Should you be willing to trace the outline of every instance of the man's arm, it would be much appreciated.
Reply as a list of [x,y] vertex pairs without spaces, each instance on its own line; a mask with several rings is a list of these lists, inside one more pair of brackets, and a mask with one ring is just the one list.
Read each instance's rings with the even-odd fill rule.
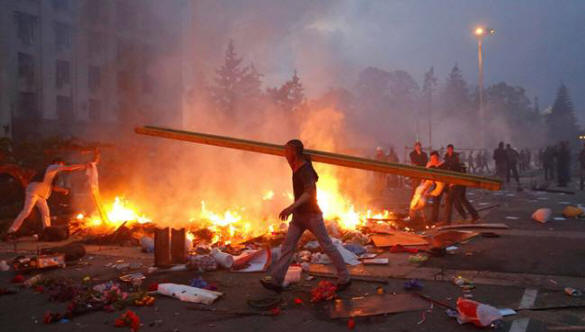
[[75,165],[62,166],[60,167],[60,171],[73,171],[82,170],[86,168],[87,166],[84,164],[73,164]]
[[279,214],[279,218],[284,221],[284,220],[288,219],[288,216],[293,213],[294,210],[298,207],[307,202],[315,195],[316,195],[316,187],[314,183],[305,187],[305,190],[298,199],[289,206],[280,212],[282,213]]

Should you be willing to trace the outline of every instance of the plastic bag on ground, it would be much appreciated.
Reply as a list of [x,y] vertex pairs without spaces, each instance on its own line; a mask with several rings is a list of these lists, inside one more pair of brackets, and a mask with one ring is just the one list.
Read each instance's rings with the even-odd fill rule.
[[545,223],[549,221],[552,215],[552,210],[549,208],[540,208],[535,211],[532,215],[532,219],[536,221],[541,223]]
[[230,269],[234,263],[234,257],[231,255],[223,252],[216,248],[213,248],[210,254],[221,267],[228,269]]
[[200,303],[208,305],[213,303],[217,298],[223,295],[223,293],[184,285],[169,283],[158,284],[157,292],[160,294],[176,298],[184,302]]
[[563,213],[562,213],[564,217],[569,218],[576,218],[584,214],[583,210],[577,207],[573,206],[568,206],[564,208]]
[[481,303],[471,300],[459,297],[457,301],[457,310],[459,314],[459,320],[463,323],[470,322],[479,327],[485,327],[490,325],[495,321],[502,319],[502,315],[498,309],[489,305]]
[[344,248],[343,244],[340,240],[336,239],[332,239],[333,243],[336,247],[339,252],[342,256],[343,258],[345,263],[351,265],[356,265],[360,264],[360,262],[358,258],[355,254],[348,250]]

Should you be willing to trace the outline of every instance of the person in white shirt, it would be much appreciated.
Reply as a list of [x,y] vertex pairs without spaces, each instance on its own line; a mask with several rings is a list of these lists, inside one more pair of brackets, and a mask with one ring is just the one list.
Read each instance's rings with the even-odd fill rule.
[[93,161],[87,164],[86,174],[87,176],[91,195],[94,203],[100,215],[100,218],[104,221],[106,221],[107,216],[102,208],[100,191],[99,188],[99,178],[98,174],[97,165],[100,161],[100,152],[96,149],[94,152],[94,157]]
[[47,201],[53,191],[61,192],[67,195],[69,193],[69,189],[53,185],[53,182],[58,173],[66,171],[75,171],[85,169],[86,165],[76,164],[78,165],[66,165],[62,159],[56,159],[47,167],[41,181],[33,181],[27,186],[25,196],[25,201],[23,209],[13,222],[8,231],[8,234],[16,233],[20,228],[25,220],[30,214],[36,205],[41,213],[43,228],[51,226],[50,212]]

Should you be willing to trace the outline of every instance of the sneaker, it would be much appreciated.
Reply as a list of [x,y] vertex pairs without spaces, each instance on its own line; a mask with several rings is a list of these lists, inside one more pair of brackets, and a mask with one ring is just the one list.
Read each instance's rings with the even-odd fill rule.
[[278,293],[282,292],[283,288],[283,287],[278,285],[274,283],[272,278],[271,276],[267,276],[261,279],[260,278],[260,282],[264,288],[274,291]]

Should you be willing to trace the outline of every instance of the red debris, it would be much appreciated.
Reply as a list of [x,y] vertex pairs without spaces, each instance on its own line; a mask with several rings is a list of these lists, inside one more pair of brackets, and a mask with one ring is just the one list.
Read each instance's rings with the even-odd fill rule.
[[158,284],[158,282],[154,282],[150,284],[149,283],[148,290],[150,292],[159,290],[158,289],[159,282]]
[[348,321],[348,325],[347,323],[349,329],[354,329],[355,327],[355,322],[354,318],[350,318]]
[[17,274],[19,275],[14,276],[12,280],[10,281],[13,283],[20,283],[24,282],[25,279],[23,275]]
[[418,253],[419,250],[416,248],[407,248],[401,245],[395,245],[391,247],[390,252],[391,253],[401,253],[405,252],[410,253]]
[[130,327],[131,332],[136,332],[139,330],[140,326],[140,319],[133,311],[129,310],[114,321],[116,322],[114,323],[115,327]]
[[271,310],[271,314],[274,316],[278,316],[281,312],[280,308],[278,307],[273,308]]
[[299,305],[303,303],[303,301],[299,298],[295,298],[294,300],[295,304],[298,304]]
[[311,290],[311,302],[316,303],[314,302],[328,301],[333,299],[336,295],[335,290],[336,292],[336,285],[328,281],[320,281],[317,286]]

